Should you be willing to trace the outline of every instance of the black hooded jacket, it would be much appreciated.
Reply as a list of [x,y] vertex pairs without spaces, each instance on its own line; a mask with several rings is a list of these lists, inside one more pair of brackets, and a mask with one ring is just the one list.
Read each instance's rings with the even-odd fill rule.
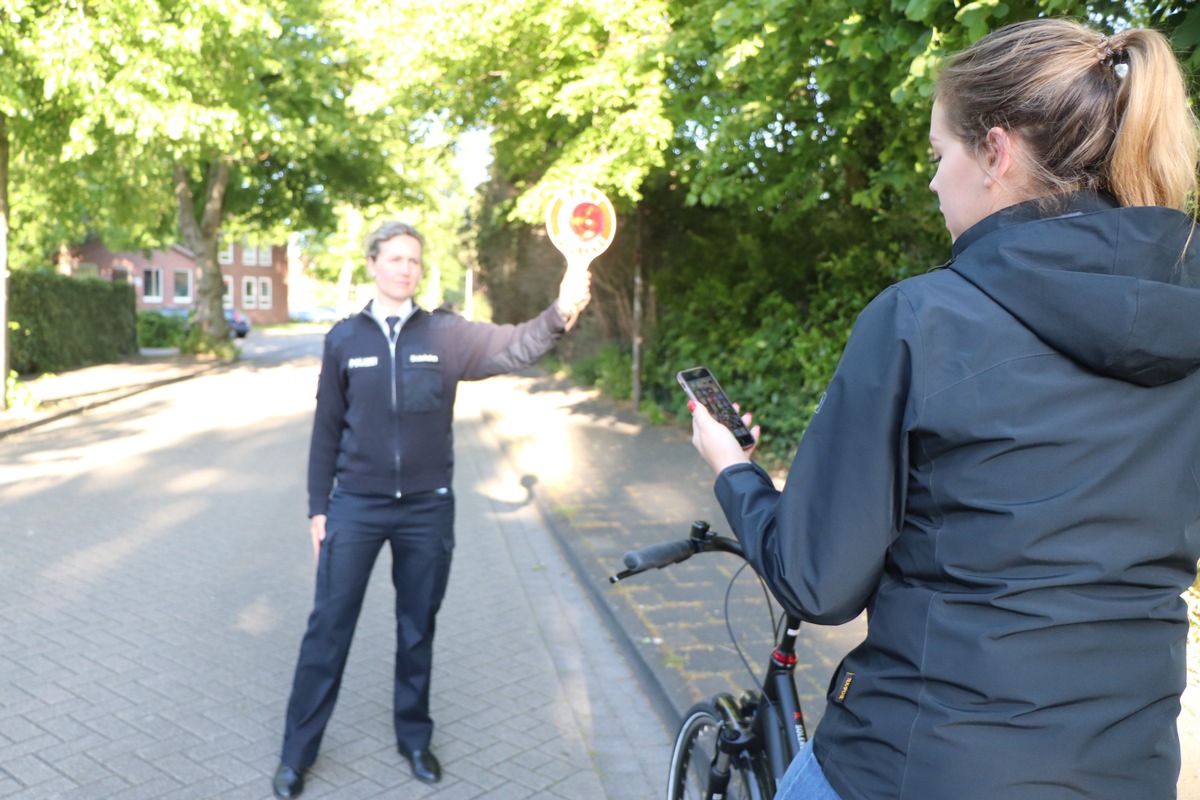
[[739,465],[721,472],[716,492],[731,525],[779,599],[809,621],[836,624],[868,611],[868,635],[836,670],[813,748],[831,784],[845,800],[1159,800],[1174,798],[1180,759],[1176,720],[1185,679],[1186,606],[1180,596],[1195,579],[1200,542],[1200,234],[1183,214],[1160,208],[1118,208],[1106,197],[1081,193],[1061,214],[1043,218],[1032,203],[991,215],[962,235],[946,268],[902,282],[881,294],[862,312],[824,398],[800,445],[782,495],[757,466]]

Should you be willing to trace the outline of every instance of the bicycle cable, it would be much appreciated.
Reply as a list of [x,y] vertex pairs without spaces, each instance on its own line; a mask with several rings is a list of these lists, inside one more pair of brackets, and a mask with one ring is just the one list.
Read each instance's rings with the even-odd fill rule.
[[[766,688],[761,679],[756,675],[745,654],[733,630],[730,618],[730,603],[733,586],[743,571],[751,565],[746,561],[738,568],[730,579],[726,589],[724,600],[724,615],[726,629],[735,651],[749,675],[752,682],[761,690],[763,699],[766,700]],[[763,578],[755,572],[755,576],[766,601],[772,629],[775,639],[778,640],[779,626],[783,622],[783,617],[776,618],[774,603]]]

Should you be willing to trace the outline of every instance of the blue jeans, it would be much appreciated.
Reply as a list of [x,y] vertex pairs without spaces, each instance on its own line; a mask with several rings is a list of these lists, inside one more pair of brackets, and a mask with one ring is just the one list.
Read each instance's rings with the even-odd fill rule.
[[823,772],[812,751],[811,741],[802,749],[789,766],[778,789],[775,800],[842,800],[827,781]]

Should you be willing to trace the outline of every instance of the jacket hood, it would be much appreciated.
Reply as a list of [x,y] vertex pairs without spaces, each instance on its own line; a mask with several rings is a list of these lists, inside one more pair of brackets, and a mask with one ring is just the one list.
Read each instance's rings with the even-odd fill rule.
[[1200,230],[1186,214],[1160,207],[1121,208],[1107,196],[1082,193],[1069,196],[1056,216],[1042,216],[1037,203],[1026,203],[991,215],[964,233],[954,244],[954,257],[948,267],[979,288],[1051,347],[1094,371],[1147,387],[1178,381],[1200,368]]

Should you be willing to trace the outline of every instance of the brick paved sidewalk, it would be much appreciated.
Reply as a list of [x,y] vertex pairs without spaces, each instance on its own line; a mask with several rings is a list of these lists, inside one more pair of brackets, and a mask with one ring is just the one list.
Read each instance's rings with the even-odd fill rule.
[[[611,586],[607,577],[622,568],[623,553],[637,546],[687,537],[692,520],[707,519],[714,530],[729,533],[711,489],[711,473],[690,445],[690,431],[678,426],[652,426],[604,397],[536,371],[491,380],[484,412],[518,470],[536,478],[535,492],[585,586],[627,638],[632,654],[656,693],[657,704],[667,721],[676,721],[691,704],[724,690],[736,695],[759,677],[773,643],[770,608],[751,570],[739,571],[743,563],[730,555],[710,554]],[[827,682],[841,656],[861,640],[865,624],[860,620],[838,627],[805,626],[798,644],[798,682],[810,732],[820,720]],[[725,611],[741,651],[731,643]],[[754,679],[743,663],[743,655],[754,670]]]

